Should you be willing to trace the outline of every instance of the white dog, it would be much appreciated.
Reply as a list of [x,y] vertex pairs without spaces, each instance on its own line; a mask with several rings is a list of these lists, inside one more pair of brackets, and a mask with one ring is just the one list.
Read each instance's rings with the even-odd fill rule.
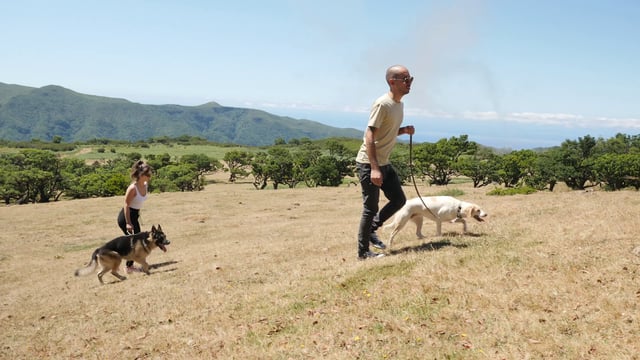
[[390,249],[394,238],[397,234],[406,224],[410,220],[416,224],[416,236],[421,239],[425,237],[421,233],[423,218],[426,217],[436,222],[436,236],[441,236],[441,226],[443,221],[449,221],[452,223],[459,222],[463,223],[463,232],[467,233],[467,224],[465,218],[470,217],[482,222],[487,215],[480,207],[472,203],[462,201],[450,196],[431,196],[429,197],[415,198],[408,200],[402,208],[396,213],[392,223],[384,226],[384,228],[392,228],[392,232],[389,241],[389,249]]

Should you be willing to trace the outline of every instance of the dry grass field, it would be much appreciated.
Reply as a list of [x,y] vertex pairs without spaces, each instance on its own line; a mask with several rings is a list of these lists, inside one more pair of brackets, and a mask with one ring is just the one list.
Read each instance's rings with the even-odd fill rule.
[[[85,265],[96,247],[120,234],[115,219],[122,202],[120,197],[70,201],[0,208],[0,327],[0,358],[11,359],[387,359],[640,359],[640,259],[637,255],[640,200],[639,192],[560,192],[506,197],[486,196],[487,189],[473,189],[468,185],[450,186],[465,191],[459,198],[479,204],[490,214],[485,223],[469,222],[469,234],[461,235],[462,224],[444,224],[442,237],[435,237],[435,223],[425,222],[425,241],[416,239],[411,223],[397,237],[389,257],[364,261],[356,260],[356,233],[361,209],[359,187],[255,191],[251,185],[216,183],[201,192],[151,194],[142,213],[143,230],[160,223],[172,242],[167,253],[155,250],[148,259],[153,268],[151,275],[132,274],[122,283],[108,273],[101,287],[96,276],[74,278],[74,270]],[[422,195],[437,195],[443,188],[422,187]],[[415,196],[412,186],[406,188],[407,197]]]

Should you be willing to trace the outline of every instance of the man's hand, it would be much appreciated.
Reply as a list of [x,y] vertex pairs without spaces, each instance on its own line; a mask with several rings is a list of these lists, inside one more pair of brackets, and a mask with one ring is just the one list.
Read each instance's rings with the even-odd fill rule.
[[404,134],[413,135],[415,134],[415,129],[413,125],[409,125],[404,127]]
[[382,185],[383,179],[382,172],[378,169],[372,169],[371,172],[370,179],[372,184],[379,187]]

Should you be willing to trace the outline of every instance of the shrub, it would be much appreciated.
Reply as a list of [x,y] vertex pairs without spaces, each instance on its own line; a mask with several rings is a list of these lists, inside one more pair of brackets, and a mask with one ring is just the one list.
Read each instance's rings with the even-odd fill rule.
[[519,194],[524,195],[531,194],[537,192],[537,190],[531,187],[527,186],[522,186],[524,187],[506,188],[495,188],[495,189],[488,192],[487,191],[487,195],[496,195],[500,196],[511,195],[517,195]]
[[464,191],[460,189],[453,188],[451,189],[447,189],[440,192],[439,191],[439,195],[456,197],[464,195]]

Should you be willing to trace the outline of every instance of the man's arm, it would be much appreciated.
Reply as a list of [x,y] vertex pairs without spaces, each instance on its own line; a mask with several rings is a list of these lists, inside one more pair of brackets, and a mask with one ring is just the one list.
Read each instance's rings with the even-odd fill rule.
[[400,127],[398,131],[398,135],[406,134],[409,135],[413,135],[415,132],[414,126],[412,125],[406,125],[408,126]]
[[365,133],[365,138],[366,150],[368,158],[370,163],[371,169],[371,183],[377,186],[382,186],[382,174],[380,170],[377,158],[376,146],[375,141],[375,134],[378,129],[370,126]]

